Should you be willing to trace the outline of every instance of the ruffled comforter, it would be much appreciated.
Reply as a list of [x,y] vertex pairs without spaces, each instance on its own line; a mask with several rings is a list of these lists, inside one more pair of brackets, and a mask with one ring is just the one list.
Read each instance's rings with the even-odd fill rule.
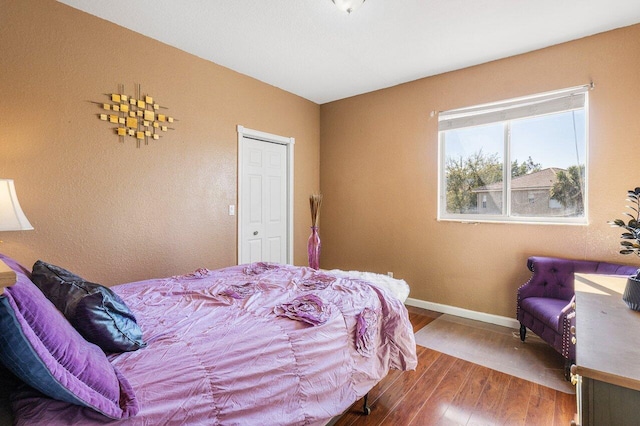
[[188,275],[133,283],[112,287],[124,300],[137,317],[149,346],[138,351],[110,355],[110,360],[126,377],[135,390],[141,410],[136,417],[120,421],[109,420],[88,409],[45,398],[32,391],[20,391],[13,400],[14,414],[18,425],[107,424],[148,425],[172,424],[233,425],[323,425],[369,391],[392,368],[404,370],[414,369],[416,365],[415,342],[405,306],[385,289],[366,281],[315,270],[284,265],[257,263],[213,271],[200,269]]

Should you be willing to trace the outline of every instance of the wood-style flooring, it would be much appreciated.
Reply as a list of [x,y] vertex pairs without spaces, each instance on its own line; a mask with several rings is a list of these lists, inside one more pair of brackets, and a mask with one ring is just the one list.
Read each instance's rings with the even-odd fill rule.
[[[370,416],[362,415],[362,400],[355,403],[335,424],[340,426],[353,425],[413,425],[417,426],[436,425],[521,425],[534,426],[569,425],[574,418],[576,410],[576,396],[561,392],[426,348],[417,346],[418,364],[416,371],[402,372],[393,369],[369,394]],[[437,318],[440,314],[409,306],[409,316],[415,332]]]

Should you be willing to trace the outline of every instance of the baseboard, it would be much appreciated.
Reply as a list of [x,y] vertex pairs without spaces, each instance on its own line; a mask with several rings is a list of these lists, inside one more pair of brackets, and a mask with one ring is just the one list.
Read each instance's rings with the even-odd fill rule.
[[518,321],[515,319],[502,316],[475,311],[448,305],[425,301],[419,299],[407,298],[405,304],[410,306],[417,307],[433,311],[452,315],[465,318],[484,322],[498,325],[515,329],[519,329],[520,325]]

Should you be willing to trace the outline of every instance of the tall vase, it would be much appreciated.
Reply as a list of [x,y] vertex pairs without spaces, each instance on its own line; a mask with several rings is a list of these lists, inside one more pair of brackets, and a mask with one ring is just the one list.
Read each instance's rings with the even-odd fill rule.
[[312,225],[311,230],[311,234],[308,241],[308,256],[309,266],[314,269],[319,269],[320,255],[321,247],[321,243],[318,231],[318,227]]

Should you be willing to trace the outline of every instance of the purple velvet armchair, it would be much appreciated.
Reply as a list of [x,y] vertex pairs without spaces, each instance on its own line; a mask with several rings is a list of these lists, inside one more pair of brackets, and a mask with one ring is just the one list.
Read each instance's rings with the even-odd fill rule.
[[575,345],[572,341],[570,330],[575,324],[575,308],[574,273],[583,273],[617,275],[631,275],[637,271],[637,267],[594,261],[576,260],[547,257],[529,257],[527,264],[528,269],[533,272],[532,277],[517,290],[517,318],[520,323],[520,338],[524,343],[527,328],[544,340],[565,358],[565,377],[569,378],[569,368],[575,361]]

